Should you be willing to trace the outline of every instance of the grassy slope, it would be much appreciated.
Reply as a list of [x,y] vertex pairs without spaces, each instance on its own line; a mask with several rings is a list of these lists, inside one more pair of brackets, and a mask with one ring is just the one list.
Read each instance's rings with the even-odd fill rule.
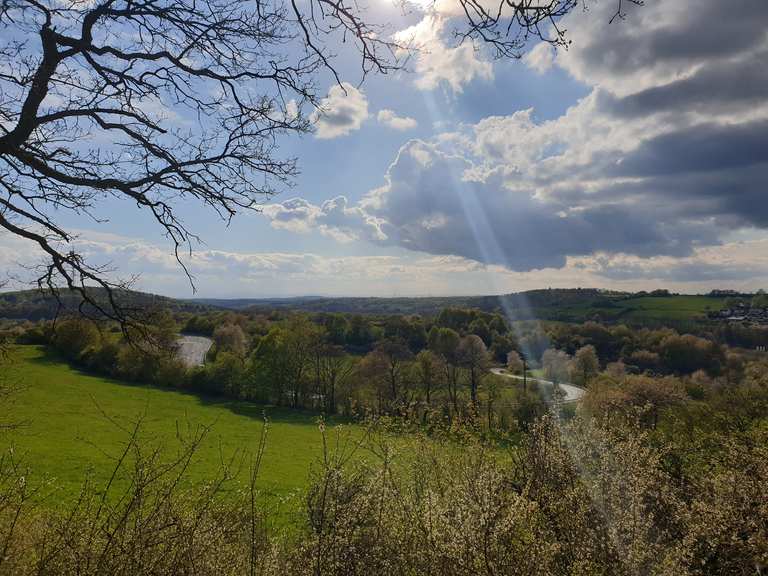
[[[281,497],[294,493],[306,485],[310,466],[321,453],[322,440],[314,416],[295,412],[243,403],[235,403],[146,386],[130,385],[82,373],[51,357],[40,347],[25,346],[16,348],[12,354],[14,360],[13,377],[25,386],[15,399],[13,410],[16,420],[26,421],[26,425],[12,436],[15,450],[24,454],[33,475],[55,479],[61,501],[66,502],[75,497],[88,469],[92,469],[96,481],[104,485],[111,470],[112,458],[120,453],[127,435],[105,417],[102,411],[121,424],[129,426],[139,415],[144,414],[144,439],[153,444],[163,444],[169,455],[179,448],[176,439],[177,424],[183,430],[189,424],[213,425],[191,469],[191,479],[199,480],[213,477],[219,468],[220,454],[230,455],[238,449],[254,449],[262,427],[262,413],[265,409],[270,421],[267,446],[259,483],[261,487]],[[301,503],[295,499],[287,508],[295,509]]]
[[724,299],[704,296],[680,295],[682,296],[658,297],[646,297],[629,299],[623,302],[623,306],[629,309],[625,316],[632,318],[673,319],[692,319],[704,317],[708,311],[717,311],[723,307]]
[[724,304],[724,298],[692,295],[677,295],[665,297],[649,297],[617,298],[608,300],[602,305],[581,306],[545,307],[534,309],[535,314],[542,318],[576,322],[581,322],[594,318],[612,322],[642,323],[646,321],[693,321],[705,319],[707,312],[720,310]]

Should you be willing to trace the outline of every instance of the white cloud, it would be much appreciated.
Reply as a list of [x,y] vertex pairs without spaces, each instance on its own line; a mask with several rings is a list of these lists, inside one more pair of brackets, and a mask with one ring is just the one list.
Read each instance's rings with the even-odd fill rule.
[[[283,296],[317,294],[334,295],[376,295],[380,296],[464,293],[488,290],[487,270],[475,262],[455,257],[438,257],[426,255],[336,256],[305,252],[236,252],[223,250],[199,249],[183,259],[194,279],[198,296],[233,297]],[[114,263],[124,277],[136,275],[135,289],[182,297],[193,296],[188,281],[168,246],[158,246],[139,239],[87,230],[80,230],[81,238],[74,247],[88,257],[94,265]],[[36,275],[24,267],[42,253],[29,242],[9,234],[0,234],[0,262],[5,270],[19,278],[5,289],[27,288]],[[12,255],[20,251],[25,254],[24,265],[16,263]]]
[[[750,240],[736,240],[716,246],[698,248],[686,258],[653,257],[644,258],[623,254],[598,253],[581,257],[569,257],[563,267],[516,272],[500,265],[486,265],[461,257],[449,255],[438,256],[419,253],[373,256],[341,256],[304,252],[240,252],[206,249],[195,250],[184,262],[194,276],[198,295],[212,297],[242,297],[308,295],[372,295],[376,296],[411,295],[496,294],[543,287],[599,286],[627,290],[652,289],[661,286],[680,291],[706,291],[715,287],[748,291],[768,286],[768,236],[751,234]],[[136,289],[182,297],[192,296],[189,284],[168,246],[158,246],[140,239],[80,229],[77,247],[97,264],[111,262],[126,276],[138,274]],[[0,262],[6,271],[30,280],[35,276],[16,261],[14,254],[24,253],[24,266],[42,254],[28,242],[8,234],[0,234]],[[29,286],[15,282],[5,288],[15,289]]]
[[368,102],[364,93],[346,82],[332,86],[327,97],[320,102],[320,107],[310,116],[310,120],[315,124],[317,138],[324,139],[331,139],[346,135],[359,129],[364,121],[368,118]]
[[540,74],[547,72],[553,65],[555,60],[555,49],[549,44],[544,42],[540,42],[523,57],[523,60],[526,65]]
[[284,229],[296,232],[308,232],[314,224],[317,216],[319,212],[319,208],[311,204],[307,201],[301,198],[294,198],[281,203],[269,204],[260,207],[261,212],[269,218],[272,226],[277,229]]
[[[365,266],[372,266],[371,277],[397,278],[401,269],[418,276],[421,268],[475,265],[492,273],[506,290],[533,286],[603,285],[638,288],[661,282],[672,287],[718,285],[745,287],[768,277],[768,262],[756,255],[768,253],[768,205],[765,201],[768,164],[768,51],[764,22],[768,12],[765,0],[743,0],[738,10],[718,0],[680,0],[674,3],[650,1],[621,21],[608,25],[615,2],[595,3],[587,14],[578,9],[563,21],[574,44],[550,62],[543,46],[535,46],[525,63],[541,71],[554,64],[591,86],[593,91],[558,118],[540,122],[531,108],[489,118],[428,139],[405,142],[385,175],[383,184],[354,202],[340,195],[318,204],[299,198],[263,207],[272,226],[311,235],[314,230],[343,242],[359,240],[410,251],[406,261],[332,259],[315,255],[248,255],[203,253],[204,264],[240,265],[244,279],[272,273],[289,281],[304,280],[300,293],[312,292],[306,270],[331,283],[329,270],[339,274],[340,286]],[[428,90],[443,85],[458,93],[473,78],[493,77],[490,65],[479,60],[471,44],[450,50],[443,41],[444,20],[432,14],[400,35],[430,47],[415,64],[417,86]],[[326,116],[317,115],[318,137],[334,137],[358,128],[369,114],[364,95],[350,87],[346,98],[337,86],[328,94]],[[734,230],[757,230],[754,243],[728,241]],[[461,292],[461,278],[477,277],[458,273],[448,281],[450,291]],[[151,262],[166,262],[163,251],[140,252]],[[129,243],[109,248],[120,259],[133,249]],[[424,294],[437,273],[428,281],[414,282]],[[362,281],[351,293],[364,293],[369,285]]]
[[297,232],[307,233],[313,230],[318,230],[323,234],[345,243],[364,237],[374,240],[381,237],[376,218],[367,214],[358,206],[349,207],[346,196],[338,196],[325,201],[320,205],[315,205],[301,198],[296,198],[280,203],[266,205],[262,207],[262,213],[269,218],[271,226],[277,229],[285,229]]
[[461,93],[464,86],[476,79],[490,80],[494,77],[492,64],[482,59],[472,40],[466,40],[457,46],[448,46],[444,40],[446,21],[443,17],[433,14],[428,14],[418,23],[395,34],[397,41],[417,49],[414,68],[416,74],[415,85],[421,90],[432,90],[444,85],[455,93]]
[[712,287],[725,286],[751,292],[768,282],[768,238],[764,234],[761,238],[744,241],[727,242],[720,245],[696,248],[690,256],[679,258],[659,256],[648,258],[640,258],[624,254],[598,254],[585,258],[576,258],[569,261],[569,266],[610,282],[633,284],[651,282],[673,286],[687,286],[686,290],[697,289],[705,291]]
[[406,131],[416,128],[417,122],[414,118],[405,116],[398,116],[393,110],[387,109],[383,109],[378,112],[377,118],[378,122],[392,129],[400,131]]

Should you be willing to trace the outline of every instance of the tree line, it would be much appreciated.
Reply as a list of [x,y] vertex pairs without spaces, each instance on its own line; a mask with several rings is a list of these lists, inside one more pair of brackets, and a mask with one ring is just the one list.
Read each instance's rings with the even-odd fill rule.
[[[469,309],[447,308],[434,317],[408,316],[369,316],[334,313],[303,314],[280,311],[241,313],[229,312],[189,313],[160,310],[152,315],[146,331],[124,334],[114,325],[100,325],[79,317],[65,317],[53,323],[29,324],[19,329],[21,342],[50,344],[70,360],[103,375],[247,401],[353,416],[367,413],[404,415],[418,420],[481,418],[489,429],[522,429],[546,411],[545,399],[552,394],[527,376],[531,373],[550,381],[588,387],[599,374],[618,376],[688,376],[701,371],[708,377],[737,382],[743,377],[744,357],[710,335],[680,334],[671,329],[635,330],[620,325],[508,322],[501,314]],[[176,355],[178,331],[209,335],[214,342],[203,367],[186,367]],[[491,366],[502,366],[526,379],[518,382],[490,373]]]

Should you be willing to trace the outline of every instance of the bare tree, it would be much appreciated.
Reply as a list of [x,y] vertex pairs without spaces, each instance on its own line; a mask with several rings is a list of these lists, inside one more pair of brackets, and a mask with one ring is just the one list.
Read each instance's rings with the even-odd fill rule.
[[[76,235],[61,222],[68,212],[97,218],[96,207],[108,196],[130,201],[153,218],[170,241],[179,264],[184,267],[182,256],[198,238],[179,216],[178,205],[186,201],[206,205],[227,221],[241,210],[254,209],[279,188],[289,184],[297,171],[295,159],[277,156],[278,137],[312,129],[301,107],[318,102],[314,81],[324,70],[341,83],[332,62],[333,48],[343,43],[357,47],[363,79],[370,72],[385,73],[400,67],[402,51],[388,32],[368,22],[359,6],[352,0],[231,1],[219,0],[0,0],[0,227],[36,247],[44,262],[35,275],[37,285],[54,293],[64,285],[107,317],[123,321],[126,312],[115,297],[115,290],[132,282],[112,280],[109,266],[88,261],[78,248]],[[531,34],[559,46],[565,41],[555,22],[577,5],[577,0],[502,2],[493,10],[479,0],[458,0],[466,15],[461,36],[490,43],[500,55],[517,56]],[[91,285],[105,289],[106,299],[92,297]]]
[[458,413],[459,363],[460,365],[460,359],[458,355],[458,349],[461,341],[458,333],[449,328],[441,328],[433,327],[429,336],[429,348],[438,355],[442,362],[448,393],[453,407],[454,413]]
[[556,386],[561,383],[567,382],[570,371],[571,358],[566,352],[550,348],[546,350],[542,357],[542,365],[544,372],[545,379],[552,381]]
[[283,362],[287,371],[291,398],[291,407],[296,408],[300,407],[302,399],[306,394],[306,379],[312,363],[312,349],[318,327],[302,315],[298,315],[289,319],[285,326],[282,343],[284,350]]
[[432,393],[441,376],[444,371],[443,360],[438,354],[428,349],[423,349],[416,356],[415,370],[417,379],[423,390],[427,407],[431,407],[432,401]]
[[[458,0],[461,9],[467,20],[453,31],[460,40],[471,39],[492,47],[497,57],[520,58],[530,39],[535,38],[549,43],[554,46],[567,47],[569,43],[565,30],[558,24],[558,20],[580,6],[587,7],[587,0],[498,0],[494,1],[482,0]],[[610,20],[625,19],[625,4],[643,6],[643,0],[612,0],[617,7]]]
[[217,347],[217,351],[227,351],[236,355],[239,359],[244,360],[246,353],[248,342],[247,337],[241,326],[235,323],[228,323],[218,326],[213,333],[213,339]]

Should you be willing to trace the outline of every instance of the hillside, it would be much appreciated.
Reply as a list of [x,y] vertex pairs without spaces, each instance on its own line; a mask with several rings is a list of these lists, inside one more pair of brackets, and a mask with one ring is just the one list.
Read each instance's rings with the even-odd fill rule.
[[543,289],[496,296],[414,297],[377,298],[371,297],[309,297],[303,298],[222,300],[204,299],[195,301],[208,305],[239,310],[296,310],[318,313],[374,314],[378,315],[401,314],[435,315],[445,308],[474,308],[489,312],[500,311],[512,318],[520,320],[533,319],[579,322],[594,320],[607,322],[650,323],[706,320],[707,312],[721,310],[727,296],[681,295],[663,294],[653,295],[577,288],[573,289]]
[[[119,294],[123,304],[135,307],[162,307],[178,312],[200,313],[217,309],[260,312],[275,310],[292,310],[313,313],[333,313],[387,315],[412,315],[435,316],[444,308],[472,308],[490,312],[502,312],[512,319],[521,320],[533,319],[578,322],[593,320],[611,323],[622,322],[637,324],[667,322],[706,321],[707,312],[721,310],[728,296],[690,295],[633,293],[577,288],[573,289],[544,289],[501,295],[426,297],[324,297],[212,299],[179,299],[133,291],[124,291]],[[36,320],[50,318],[57,312],[57,302],[50,295],[31,290],[27,291],[0,293],[0,318]],[[63,310],[75,310],[79,302],[78,294],[62,292]]]
[[[81,296],[74,291],[62,290],[59,296],[60,302],[50,294],[34,290],[24,290],[0,293],[0,319],[27,320],[33,321],[53,318],[57,312],[76,311],[81,302]],[[211,308],[203,303],[175,299],[163,296],[131,290],[121,290],[116,292],[118,301],[121,305],[130,308],[166,308],[174,311],[201,312]],[[92,293],[97,302],[107,304],[106,294],[103,289],[93,288]]]
[[540,317],[537,312],[542,311],[549,312],[572,308],[598,307],[631,294],[589,289],[572,289],[546,289],[501,295],[418,297],[313,297],[245,299],[198,299],[193,302],[231,309],[286,309],[313,312],[332,312],[358,314],[406,314],[435,315],[445,308],[472,308],[490,312],[506,307],[508,313],[521,318]]
[[611,294],[592,298],[574,298],[569,301],[559,302],[555,299],[547,303],[533,299],[531,304],[532,316],[542,319],[569,322],[581,322],[592,320],[608,323],[620,322],[630,324],[664,324],[671,325],[679,322],[706,321],[708,312],[717,311],[723,308],[727,298],[719,296],[689,295],[674,295],[652,296],[641,294]]

